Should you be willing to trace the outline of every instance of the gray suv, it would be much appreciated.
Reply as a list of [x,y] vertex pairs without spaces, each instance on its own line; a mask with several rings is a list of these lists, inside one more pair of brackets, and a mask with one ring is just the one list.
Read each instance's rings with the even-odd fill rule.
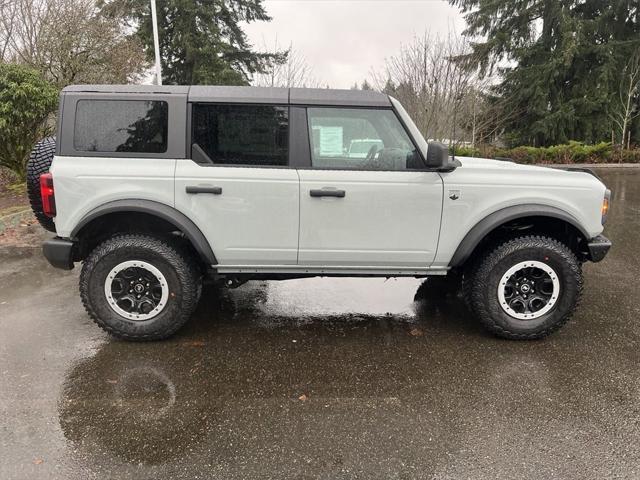
[[[443,145],[426,142],[400,103],[388,95],[369,91],[198,86],[150,86],[84,85],[65,88],[61,95],[57,137],[43,140],[34,150],[28,167],[31,203],[42,225],[57,235],[44,243],[44,254],[54,266],[68,270],[81,261],[80,294],[90,316],[106,331],[128,340],[154,340],[170,336],[188,320],[199,300],[203,278],[234,288],[251,279],[281,280],[311,276],[428,277],[427,288],[462,287],[469,309],[495,334],[516,340],[543,337],[563,325],[572,315],[582,290],[582,262],[602,260],[611,244],[602,234],[611,194],[593,172],[544,168],[476,158],[451,158]],[[355,147],[366,143],[368,151],[355,154]]]

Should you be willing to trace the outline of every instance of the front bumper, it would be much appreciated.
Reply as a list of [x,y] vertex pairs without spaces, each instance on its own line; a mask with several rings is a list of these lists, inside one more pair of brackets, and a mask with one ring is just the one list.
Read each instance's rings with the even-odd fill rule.
[[598,262],[602,260],[607,254],[610,249],[612,244],[609,239],[602,235],[597,235],[599,236],[595,237],[588,242],[588,247],[590,259],[593,262]]
[[53,267],[66,270],[70,270],[74,268],[73,257],[75,245],[72,241],[58,237],[55,237],[43,242],[43,253],[45,257]]

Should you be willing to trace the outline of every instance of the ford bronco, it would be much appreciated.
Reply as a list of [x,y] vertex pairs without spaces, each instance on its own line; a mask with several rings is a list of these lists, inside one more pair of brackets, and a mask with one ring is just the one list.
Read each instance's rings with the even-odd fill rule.
[[[428,277],[426,286],[459,285],[469,308],[492,333],[512,339],[538,339],[561,327],[574,312],[583,288],[582,262],[602,260],[612,244],[601,235],[609,207],[610,192],[592,172],[519,165],[509,161],[451,157],[443,144],[427,143],[399,102],[388,95],[370,91],[203,86],[150,86],[84,85],[66,87],[61,94],[56,138],[46,138],[34,147],[28,166],[29,194],[34,211],[43,226],[57,235],[44,243],[43,253],[53,266],[68,270],[81,261],[80,295],[89,315],[107,332],[129,340],[154,340],[169,337],[187,321],[199,302],[203,280],[211,279],[232,288],[252,279],[280,280],[313,276]],[[353,155],[354,145],[371,145],[363,155]]]

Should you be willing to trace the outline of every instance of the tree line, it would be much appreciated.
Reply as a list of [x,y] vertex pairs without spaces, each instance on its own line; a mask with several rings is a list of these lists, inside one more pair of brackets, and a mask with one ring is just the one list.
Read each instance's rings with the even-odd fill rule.
[[499,80],[488,92],[491,100],[502,101],[507,110],[519,112],[505,127],[504,137],[507,143],[543,146],[577,140],[593,143],[610,139],[624,146],[640,140],[640,125],[638,118],[640,94],[640,0],[529,0],[524,2],[507,0],[448,0],[464,11],[467,28],[464,34],[472,39],[470,51],[457,59],[470,69],[477,69],[483,77],[497,71]]
[[640,143],[640,0],[448,0],[462,9],[467,26],[462,35],[451,34],[443,38],[427,33],[401,48],[398,54],[387,59],[385,68],[373,74],[375,87],[399,98],[407,108],[426,137],[441,140],[452,140],[469,145],[496,144],[512,147],[522,145],[544,147],[578,141],[590,144],[607,142],[624,149]]

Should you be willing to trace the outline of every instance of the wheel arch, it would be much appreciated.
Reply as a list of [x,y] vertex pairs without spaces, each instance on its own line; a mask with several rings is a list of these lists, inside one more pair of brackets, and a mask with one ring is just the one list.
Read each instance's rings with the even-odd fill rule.
[[85,215],[78,223],[70,234],[71,240],[79,240],[85,232],[89,231],[100,222],[110,218],[121,217],[128,215],[137,215],[144,218],[153,219],[164,225],[172,226],[183,234],[202,261],[209,265],[214,265],[218,263],[211,246],[202,232],[192,220],[171,206],[151,200],[131,199],[127,200],[123,199],[105,203]]
[[[571,247],[576,253],[580,253],[581,245],[589,240],[589,234],[576,218],[568,212],[552,206],[533,204],[507,207],[492,213],[481,220],[469,230],[458,246],[449,264],[453,268],[462,266],[468,260],[487,238],[504,227],[520,220],[523,221],[527,220],[544,225],[545,220],[549,227],[555,227],[564,226],[577,237],[578,242]],[[544,226],[539,231],[546,233]]]

